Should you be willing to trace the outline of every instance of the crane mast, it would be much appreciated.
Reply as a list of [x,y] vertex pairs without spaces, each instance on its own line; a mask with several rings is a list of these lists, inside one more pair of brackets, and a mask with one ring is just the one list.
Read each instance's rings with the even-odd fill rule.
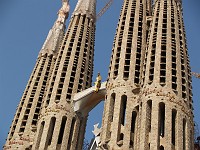
[[109,0],[106,5],[102,8],[98,14],[97,13],[96,20],[97,20],[107,11],[112,4],[113,2],[113,0]]

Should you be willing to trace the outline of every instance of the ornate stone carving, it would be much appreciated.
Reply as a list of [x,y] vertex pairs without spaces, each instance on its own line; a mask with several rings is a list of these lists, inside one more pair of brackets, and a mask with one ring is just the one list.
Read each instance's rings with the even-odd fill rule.
[[140,94],[140,99],[137,100],[140,101],[141,101],[141,97],[143,96],[147,96],[153,94],[157,96],[166,97],[168,101],[169,101],[179,106],[180,106],[181,110],[190,118],[190,122],[192,122],[191,116],[190,109],[186,108],[186,105],[184,103],[184,99],[180,98],[177,97],[174,93],[169,91],[165,91],[161,89],[153,88],[154,89],[147,88],[143,90]]
[[58,112],[63,111],[67,114],[71,111],[64,106],[59,104],[54,105],[56,106],[49,107],[45,109],[44,113],[43,113],[39,116],[39,120],[40,119],[45,116],[47,116],[53,113],[60,113]]

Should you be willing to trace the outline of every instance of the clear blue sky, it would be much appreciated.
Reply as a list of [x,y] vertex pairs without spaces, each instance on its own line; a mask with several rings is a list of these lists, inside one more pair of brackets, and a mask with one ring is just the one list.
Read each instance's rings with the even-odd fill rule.
[[[35,63],[39,51],[45,39],[57,16],[56,14],[61,5],[61,0],[19,0],[21,1],[13,0],[0,0],[0,52],[1,50],[0,59],[0,96],[1,100],[0,107],[0,147],[2,147],[5,142],[15,111],[24,90]],[[122,0],[114,0],[114,2],[110,9],[99,19],[97,23],[96,36],[94,76],[96,76],[97,72],[101,72],[104,81],[105,79],[106,81],[111,53],[112,45],[121,7]],[[184,19],[186,28],[186,32],[192,70],[196,72],[200,72],[200,61],[199,57],[200,53],[199,45],[200,41],[200,29],[199,31],[200,23],[200,0],[183,0]],[[200,93],[199,89],[200,83],[200,79],[193,78],[193,93],[194,109],[195,121],[200,125]],[[101,104],[91,112],[88,122],[86,137],[86,139],[90,140],[92,136],[93,124],[101,122],[102,110],[103,108]],[[98,10],[103,7],[107,0],[98,0]],[[71,0],[70,4],[72,12],[77,1],[78,0]],[[68,18],[67,22],[69,22]]]

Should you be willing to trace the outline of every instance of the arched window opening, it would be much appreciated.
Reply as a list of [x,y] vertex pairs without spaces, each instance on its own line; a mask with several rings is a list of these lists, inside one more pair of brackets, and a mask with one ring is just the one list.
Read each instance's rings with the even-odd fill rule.
[[119,141],[122,140],[123,140],[124,136],[123,132],[122,134],[121,132]]
[[36,144],[36,149],[39,149],[39,147],[41,139],[42,136],[45,123],[44,121],[42,122],[41,123],[41,124],[38,136]]
[[135,111],[133,111],[132,114],[131,126],[131,130],[130,141],[130,147],[133,147],[134,143],[135,136],[135,132],[137,117],[137,112]]
[[72,146],[72,142],[73,138],[72,140],[73,136],[74,130],[76,119],[77,118],[73,118],[72,120],[70,132],[68,140],[68,143],[67,150],[70,150],[71,144]]
[[62,142],[64,132],[65,126],[67,119],[67,118],[65,115],[62,119],[62,121],[59,133],[59,137],[57,143],[57,144],[61,144]]
[[172,144],[175,145],[176,137],[176,118],[177,112],[174,108],[172,111]]
[[[48,145],[50,145],[52,140],[54,130],[56,119],[57,118],[53,117],[51,119],[49,128],[47,138]],[[45,145],[45,147],[46,147],[46,146]]]
[[116,94],[114,93],[111,94],[110,107],[110,112],[109,110],[110,116],[110,121],[113,122],[114,108],[115,104],[115,100]]
[[186,121],[187,120],[183,119],[183,150],[186,150]]
[[121,98],[121,105],[120,116],[121,124],[124,125],[125,125],[125,120],[126,108],[127,100],[127,96],[125,95],[124,94]]
[[160,146],[160,150],[164,150],[164,147],[162,146]]
[[135,131],[135,127],[137,114],[134,110],[132,113],[132,117],[131,128],[131,132],[134,133]]
[[164,103],[160,103],[159,106],[159,124],[160,128],[159,126],[159,133],[161,134],[158,134],[162,137],[164,137],[165,131],[165,104]]
[[151,123],[152,117],[151,119],[152,115],[152,100],[149,100],[147,103],[147,127],[149,132],[151,132]]

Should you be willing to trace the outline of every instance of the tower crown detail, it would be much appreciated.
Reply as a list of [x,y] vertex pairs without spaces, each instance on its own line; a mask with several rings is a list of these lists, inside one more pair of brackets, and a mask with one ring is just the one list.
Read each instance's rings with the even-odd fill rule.
[[90,18],[95,20],[96,18],[96,0],[79,0],[74,11],[73,15],[77,15],[82,14],[80,15],[85,15]]
[[66,18],[67,20],[69,12],[70,6],[69,8],[68,0],[62,2],[62,6],[58,12],[57,15],[58,15],[57,19],[54,24],[52,28],[49,32],[45,42],[44,43],[40,52],[41,55],[45,55],[47,52],[49,56],[50,55],[54,53],[59,47],[61,41],[64,34]]
[[58,12],[58,18],[56,22],[58,24],[64,24],[68,16],[70,7],[69,6],[68,1],[63,1],[62,6]]

